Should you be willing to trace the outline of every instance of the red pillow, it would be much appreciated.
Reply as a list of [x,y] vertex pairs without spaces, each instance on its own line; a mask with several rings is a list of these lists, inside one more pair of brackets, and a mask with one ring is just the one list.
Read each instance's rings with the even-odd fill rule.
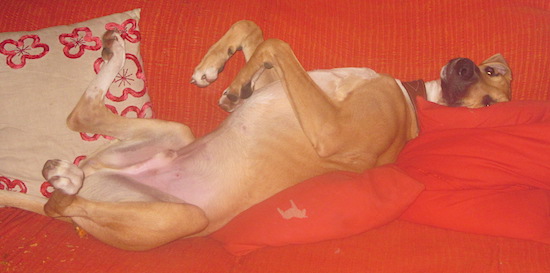
[[279,246],[297,243],[307,243],[348,236],[360,233],[371,228],[383,225],[398,217],[418,195],[423,190],[423,186],[391,164],[383,167],[372,169],[362,174],[358,174],[343,172],[335,172],[312,178],[285,190],[241,213],[223,228],[210,236],[222,242],[227,250],[236,255],[241,255],[264,246]]
[[397,163],[406,173],[424,184],[426,189],[401,218],[414,222],[463,231],[527,239],[550,243],[550,102],[516,102],[504,103],[481,109],[451,108],[440,106],[419,100],[419,118],[423,129],[421,136],[407,144]]
[[547,101],[515,101],[503,103],[499,103],[488,107],[474,109],[462,107],[446,107],[427,101],[423,98],[417,97],[417,114],[421,130],[424,133],[439,130],[465,128],[488,127],[496,127],[510,125],[526,124],[536,122],[550,120],[550,103]]

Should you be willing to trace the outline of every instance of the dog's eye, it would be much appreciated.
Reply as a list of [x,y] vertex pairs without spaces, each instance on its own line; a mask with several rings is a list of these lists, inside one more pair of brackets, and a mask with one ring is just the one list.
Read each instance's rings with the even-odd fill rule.
[[485,106],[490,106],[495,103],[495,102],[491,96],[487,95],[483,97],[482,101],[482,105]]
[[499,73],[495,71],[496,70],[492,67],[486,67],[485,69],[485,73],[491,77],[499,76]]

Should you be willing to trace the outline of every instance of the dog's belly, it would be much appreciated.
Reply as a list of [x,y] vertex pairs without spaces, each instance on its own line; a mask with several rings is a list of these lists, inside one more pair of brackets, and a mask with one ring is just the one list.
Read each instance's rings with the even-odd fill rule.
[[[138,173],[130,173],[125,175],[138,183],[146,185],[171,195],[184,202],[193,204],[203,208],[217,193],[215,188],[211,187],[212,183],[218,176],[216,170],[207,171],[203,171],[201,167],[194,164],[197,161],[189,160],[182,160],[176,159],[174,162],[157,168],[151,169]],[[207,163],[202,163],[202,165],[210,165]]]
[[[326,171],[323,162],[318,157],[303,134],[288,105],[277,111],[250,109],[260,115],[258,121],[252,119],[229,118],[214,132],[194,142],[177,152],[178,156],[162,165],[152,160],[149,165],[153,168],[138,168],[139,172],[126,172],[125,175],[135,181],[154,188],[171,195],[185,202],[201,207],[213,223],[218,219],[223,222],[226,215],[233,215],[263,200],[281,190],[309,177]],[[231,115],[249,115],[253,114],[236,112]],[[269,101],[278,101],[276,97]],[[270,119],[273,123],[265,122]]]
[[[135,181],[171,195],[185,202],[201,207],[212,222],[222,224],[238,213],[278,192],[307,178],[340,168],[339,166],[321,159],[316,153],[300,127],[281,84],[276,82],[259,90],[226,119],[215,131],[199,139],[178,151],[176,157],[166,160],[161,156],[137,167],[131,171],[125,170],[125,175]],[[345,98],[346,94],[339,94],[337,90],[343,84],[363,81],[377,76],[375,72],[369,69],[353,68],[344,68],[309,72],[313,79],[330,96],[338,100]]]

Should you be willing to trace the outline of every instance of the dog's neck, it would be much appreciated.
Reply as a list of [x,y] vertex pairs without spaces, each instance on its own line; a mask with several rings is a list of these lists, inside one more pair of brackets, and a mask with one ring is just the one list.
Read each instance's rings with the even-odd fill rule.
[[416,117],[416,112],[417,108],[416,103],[416,97],[421,96],[419,97],[427,98],[427,93],[426,86],[423,80],[412,81],[408,82],[403,82],[396,79],[396,82],[402,91],[403,95],[409,106],[410,113],[413,118],[414,125],[411,126],[410,132],[410,138],[414,138],[418,136],[419,130],[418,121]]
[[408,96],[413,104],[415,104],[416,97],[419,96],[431,102],[441,104],[442,98],[442,92],[440,80],[432,80],[434,81],[425,82],[422,80],[420,80],[405,82],[398,81],[399,84],[404,94]]
[[442,95],[441,82],[439,78],[438,80],[428,81],[430,82],[425,82],[426,93],[427,95],[426,99],[431,102],[441,104],[442,100]]
[[406,92],[407,92],[413,103],[414,105],[416,97],[418,96],[422,97],[426,99],[427,97],[427,92],[425,84],[423,80],[415,80],[417,81],[401,82],[401,83]]
[[[396,80],[404,95],[406,99],[409,104],[411,110],[411,114],[416,117],[416,109],[417,111],[416,98],[419,96],[431,102],[439,103],[441,100],[441,89],[440,80],[436,80],[427,82],[420,80],[405,82],[399,81],[401,80]],[[417,118],[413,118],[416,123],[411,132],[413,138],[417,136],[419,132],[418,122]]]

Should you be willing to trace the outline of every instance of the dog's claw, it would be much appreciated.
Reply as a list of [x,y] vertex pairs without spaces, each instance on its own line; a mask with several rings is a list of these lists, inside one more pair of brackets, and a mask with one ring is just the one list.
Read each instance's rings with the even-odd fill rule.
[[233,94],[227,94],[226,96],[230,101],[234,103],[238,101],[239,97],[237,95]]
[[192,77],[191,83],[196,85],[199,87],[205,87],[216,81],[218,77],[219,69],[212,67],[211,68],[205,69],[196,69]]

